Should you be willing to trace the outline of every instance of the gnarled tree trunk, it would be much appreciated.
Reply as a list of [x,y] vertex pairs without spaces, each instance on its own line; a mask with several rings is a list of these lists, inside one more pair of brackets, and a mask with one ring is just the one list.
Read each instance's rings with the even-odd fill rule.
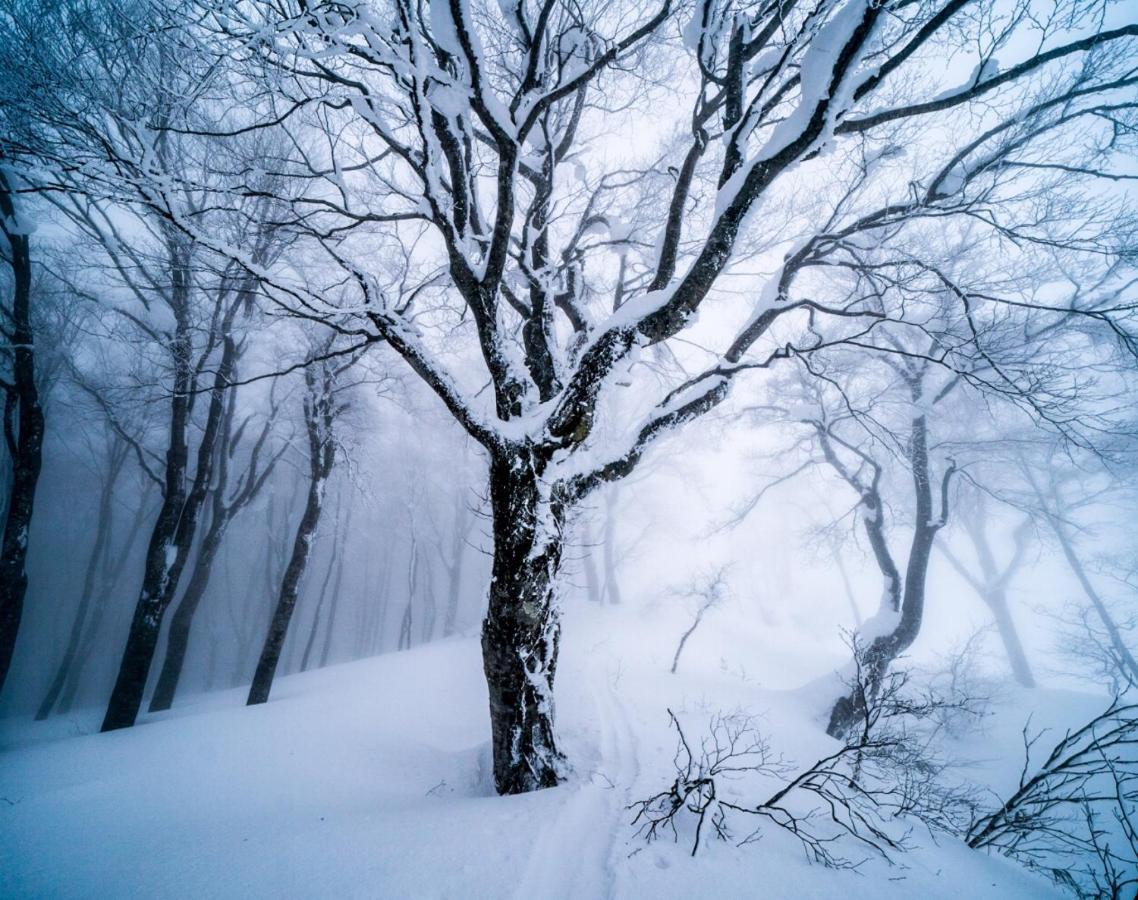
[[544,497],[531,452],[514,447],[491,454],[490,493],[493,515],[494,552],[488,609],[482,628],[483,664],[489,690],[495,786],[500,794],[517,794],[558,784],[564,763],[554,738],[553,686],[558,654],[560,624],[554,585],[561,559],[564,510],[557,500]]
[[[873,638],[867,646],[856,648],[866,669],[866,682],[872,691],[877,690],[893,662],[913,644],[919,634],[924,612],[927,575],[933,543],[947,516],[947,494],[954,468],[951,464],[940,481],[940,514],[934,513],[932,485],[930,479],[927,422],[922,414],[913,417],[907,454],[912,473],[915,496],[914,526],[902,590],[897,583],[897,570],[885,544],[880,497],[876,495],[876,481],[873,490],[873,504],[866,518],[866,530],[886,583],[887,601],[899,615],[890,630]],[[865,700],[856,684],[849,693],[839,698],[832,708],[827,731],[833,737],[842,738],[865,713]],[[921,382],[910,381],[915,406],[921,399]]]

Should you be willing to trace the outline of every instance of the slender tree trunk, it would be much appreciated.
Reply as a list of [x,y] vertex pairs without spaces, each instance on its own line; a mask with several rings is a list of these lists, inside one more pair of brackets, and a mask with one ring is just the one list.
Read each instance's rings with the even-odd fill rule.
[[0,229],[8,241],[13,279],[13,291],[9,325],[13,359],[11,384],[5,386],[3,431],[12,463],[12,476],[7,500],[0,554],[0,691],[4,685],[13,657],[27,589],[26,563],[36,489],[42,465],[42,452],[45,424],[35,377],[34,339],[31,320],[32,269],[29,238],[19,224],[10,186],[0,171]]
[[214,561],[222,543],[229,519],[224,514],[211,521],[197,554],[189,582],[173,613],[168,631],[165,656],[157,684],[149,706],[149,712],[165,711],[171,707],[184,666],[194,617],[208,586]]
[[95,590],[100,568],[106,555],[106,546],[111,536],[115,488],[126,458],[125,445],[120,441],[113,446],[100,490],[95,539],[86,567],[80,600],[72,624],[64,652],[48,690],[39,707],[35,717],[37,721],[46,719],[61,695],[69,672],[75,661]]
[[1069,566],[1079,582],[1107,633],[1107,637],[1118,664],[1127,679],[1138,682],[1138,663],[1128,647],[1115,620],[1106,604],[1090,580],[1071,539],[1065,528],[1055,515],[1048,514],[1047,518],[1059,542]]
[[[336,554],[336,570],[332,588],[332,592],[327,623],[319,662],[320,668],[328,665],[331,652],[335,623],[343,581],[344,563],[345,554],[343,546],[338,544],[335,550]],[[345,519],[345,538],[350,529],[351,507],[349,503]]]
[[973,575],[945,544],[938,544],[944,556],[956,570],[972,587],[991,611],[1015,680],[1025,688],[1034,688],[1036,683],[1010,609],[1006,588],[1023,561],[1032,522],[1028,518],[1016,529],[1014,537],[1014,552],[1002,570],[998,565],[987,533],[987,512],[983,496],[978,495],[970,515],[964,518],[964,527],[973,545],[979,565],[980,576]]
[[411,525],[411,543],[408,563],[407,584],[407,599],[401,621],[398,646],[398,650],[410,649],[412,644],[413,608],[413,603],[415,595],[418,569],[418,549],[417,540],[414,530],[414,519],[412,516]]
[[329,557],[310,629],[300,663],[300,671],[306,671],[315,643],[321,622],[321,615],[328,596],[329,587],[337,561],[340,555],[338,549],[338,543],[341,538],[340,526],[341,518],[341,503],[338,498],[334,532],[329,552]]
[[310,556],[312,544],[319,522],[325,484],[324,477],[315,477],[311,481],[303,515],[295,537],[291,556],[283,577],[278,599],[247,698],[247,706],[267,702],[298,596],[299,586]]
[[306,389],[305,420],[308,435],[310,478],[304,510],[293,544],[292,552],[282,580],[278,598],[248,694],[247,706],[267,702],[297,601],[300,583],[305,571],[319,524],[328,479],[331,473],[335,454],[332,426],[336,414],[334,390],[334,373],[328,368],[315,369],[311,366],[305,370]]
[[422,632],[421,637],[422,643],[428,643],[433,640],[437,621],[437,602],[435,596],[432,572],[428,568],[423,571],[420,580],[423,584],[424,607]]
[[1106,631],[1109,643],[1118,665],[1127,680],[1138,681],[1138,663],[1124,641],[1122,634],[1108,607],[1090,580],[1061,517],[1063,505],[1062,499],[1054,483],[1050,486],[1051,504],[1028,466],[1021,459],[1021,465],[1052,531],[1055,535],[1071,570],[1076,577]]
[[543,499],[533,460],[524,450],[499,450],[491,456],[490,491],[493,514],[494,556],[487,614],[482,627],[483,661],[489,692],[495,786],[500,794],[518,794],[558,784],[563,759],[555,743],[553,724],[553,687],[558,653],[560,624],[553,586],[561,561],[564,511],[556,502]]
[[701,603],[690,627],[683,633],[676,649],[670,670],[670,674],[676,674],[680,658],[688,640],[697,629],[701,623],[704,616],[711,607],[714,601]]
[[[380,593],[380,599],[374,615],[374,632],[364,635],[369,641],[366,652],[370,654],[380,652],[384,645],[390,598],[394,589],[395,573],[394,568],[391,564],[391,556],[388,552],[384,558],[385,568]],[[373,582],[373,576],[371,572],[371,563],[369,558],[369,564],[366,571],[365,584],[370,586]],[[361,649],[356,656],[363,656],[365,651]],[[370,588],[366,593],[371,594]]]
[[466,554],[466,539],[469,532],[467,514],[460,498],[456,513],[450,563],[448,569],[449,580],[447,602],[443,628],[443,637],[451,637],[455,632],[462,591],[462,581],[464,562]]
[[1014,676],[1019,684],[1028,688],[1033,688],[1037,685],[1010,610],[1005,591],[1001,588],[985,594],[984,599],[991,610]]

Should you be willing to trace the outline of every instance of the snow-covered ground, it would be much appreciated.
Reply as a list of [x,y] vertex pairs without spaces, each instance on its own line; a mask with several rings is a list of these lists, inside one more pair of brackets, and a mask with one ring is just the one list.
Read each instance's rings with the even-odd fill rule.
[[[874,860],[855,873],[811,865],[785,835],[771,834],[743,847],[712,840],[692,859],[688,842],[647,844],[633,835],[627,805],[668,785],[675,739],[668,729],[666,706],[694,725],[717,709],[755,712],[777,751],[803,762],[827,742],[800,685],[819,662],[803,663],[803,644],[747,636],[751,666],[718,655],[715,625],[691,639],[677,675],[668,674],[679,617],[579,607],[567,618],[558,688],[558,734],[576,769],[569,784],[528,796],[499,798],[489,789],[486,699],[476,639],[450,641],[280,679],[267,706],[245,709],[243,689],[192,698],[128,731],[96,735],[97,711],[38,725],[8,721],[0,734],[0,897],[327,897],[570,898],[637,897],[892,898],[1038,898],[1060,895],[1049,883],[1002,859],[973,852],[955,840],[914,831],[915,849],[892,866]],[[1021,759],[1019,730],[1032,708],[1038,725],[1059,724],[1098,706],[1097,699],[1042,691],[1005,695],[988,728],[965,737],[958,749],[978,780],[998,785],[1014,777]]]

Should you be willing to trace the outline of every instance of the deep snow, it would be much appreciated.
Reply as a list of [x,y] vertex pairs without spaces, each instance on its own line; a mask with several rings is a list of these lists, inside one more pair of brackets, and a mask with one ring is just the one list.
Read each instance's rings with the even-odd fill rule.
[[[487,786],[488,721],[477,639],[450,641],[280,679],[267,706],[244,708],[244,689],[188,698],[168,713],[147,717],[134,729],[99,735],[97,711],[43,723],[0,722],[0,897],[330,897],[567,898],[636,897],[893,898],[1038,898],[1062,895],[1047,882],[1002,859],[973,852],[955,840],[914,831],[915,849],[892,866],[873,861],[854,873],[809,865],[795,845],[776,833],[743,847],[711,840],[694,860],[688,843],[645,843],[634,837],[626,804],[667,786],[675,742],[666,722],[669,705],[689,724],[737,706],[758,714],[777,751],[802,762],[827,743],[805,691],[787,688],[806,682],[819,660],[775,633],[762,642],[715,622],[691,638],[677,676],[667,674],[683,614],[576,608],[567,618],[557,696],[559,734],[576,772],[563,787],[521,797],[497,798]],[[976,779],[999,786],[1013,780],[1021,762],[1019,729],[1032,708],[1038,725],[1063,724],[1099,707],[1099,698],[1040,691],[1003,695],[1001,716],[960,743]],[[753,662],[745,667],[719,652],[733,640]]]

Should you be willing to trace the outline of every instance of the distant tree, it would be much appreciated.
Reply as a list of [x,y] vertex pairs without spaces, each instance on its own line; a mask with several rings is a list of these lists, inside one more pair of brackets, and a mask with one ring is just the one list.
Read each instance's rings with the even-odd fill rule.
[[999,562],[989,534],[991,515],[984,492],[973,491],[967,502],[958,503],[957,516],[973,548],[977,567],[969,567],[945,541],[938,541],[936,545],[955,570],[969,585],[991,611],[1007,657],[1015,678],[1023,687],[1035,687],[1035,678],[1010,610],[1007,592],[1010,582],[1026,561],[1034,529],[1031,518],[1023,518],[1012,532],[1012,552]]
[[[279,409],[277,401],[271,401],[270,409],[260,428],[250,435],[248,454],[241,472],[232,474],[233,460],[252,417],[237,423],[235,410],[238,390],[233,388],[228,391],[220,436],[216,448],[215,477],[210,489],[208,509],[209,519],[199,541],[188,581],[171,617],[162,667],[149,707],[151,712],[169,709],[172,704],[184,665],[195,614],[205,594],[222,541],[235,516],[258,496],[287,448],[287,441],[275,449],[269,444]],[[226,335],[222,340],[233,341],[234,335]]]
[[[390,345],[488,454],[495,557],[482,648],[490,696],[495,784],[505,794],[557,784],[562,768],[550,714],[560,635],[555,590],[567,520],[597,486],[627,476],[657,439],[724,402],[733,379],[832,342],[848,342],[882,318],[908,318],[905,308],[880,308],[868,297],[834,306],[809,294],[804,275],[831,271],[917,222],[950,242],[958,238],[952,218],[990,228],[1029,240],[1032,222],[1016,222],[1017,190],[1073,157],[1055,148],[1083,146],[1111,93],[1133,86],[1127,54],[1138,27],[1102,28],[1094,5],[1071,6],[1060,20],[986,3],[978,16],[965,0],[920,10],[854,0],[796,5],[697,3],[681,44],[673,37],[671,4],[469,4],[453,0],[424,7],[399,1],[386,19],[341,4],[211,7],[207,19],[247,63],[250,83],[232,109],[230,132],[280,128],[302,142],[315,133],[335,135],[291,172],[309,189],[292,203],[291,225],[314,264],[302,279],[268,272],[273,299],[296,315],[324,320],[345,315],[344,338]],[[639,351],[693,334],[697,309],[727,286],[732,258],[790,244],[783,262],[746,306],[733,339],[678,383],[645,382],[633,365]],[[654,78],[685,86],[675,121],[683,133],[647,168],[611,165],[587,146]],[[926,62],[950,49],[975,54],[976,71],[962,84],[939,84]],[[634,386],[638,412],[604,441],[596,426],[624,386]],[[888,189],[879,174],[917,134],[927,143]],[[620,309],[612,313],[609,251],[619,248]],[[772,210],[782,203],[804,233],[790,242]],[[815,196],[839,197],[830,214],[817,214]],[[1117,142],[1084,171],[1107,170]],[[801,192],[798,172],[808,170],[818,181]],[[454,364],[459,359],[478,361],[477,374]],[[1112,115],[1128,117],[1133,105],[1126,99]]]
[[306,499],[301,518],[296,530],[289,559],[282,578],[276,603],[247,698],[248,705],[267,702],[299,594],[300,585],[308,564],[312,547],[322,516],[328,479],[331,474],[337,451],[334,427],[337,417],[344,411],[344,375],[352,363],[325,362],[305,367],[304,422],[307,437],[308,481]]

